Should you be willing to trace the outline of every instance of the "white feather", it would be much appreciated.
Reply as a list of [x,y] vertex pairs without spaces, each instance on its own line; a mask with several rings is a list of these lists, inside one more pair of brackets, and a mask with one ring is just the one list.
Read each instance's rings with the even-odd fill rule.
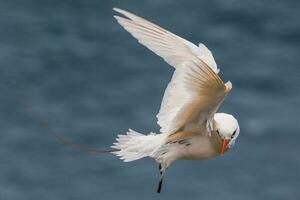
[[[166,30],[161,27],[131,13],[114,7],[115,11],[123,15],[128,18],[115,16],[119,24],[142,44],[164,59],[169,64],[176,69],[171,80],[167,87],[162,101],[160,110],[157,116],[159,125],[161,126],[161,134],[150,133],[149,135],[144,135],[133,130],[129,129],[126,135],[119,135],[116,142],[112,148],[117,149],[113,154],[117,155],[126,162],[136,160],[148,156],[153,158],[165,168],[172,162],[180,157],[186,150],[184,145],[166,144],[168,136],[185,127],[195,123],[201,127],[206,127],[209,133],[211,130],[213,117],[218,108],[232,87],[230,82],[224,84],[218,75],[219,70],[211,52],[205,45],[201,43],[197,46],[190,42]],[[204,145],[199,153],[198,157],[205,155],[213,156],[215,152],[211,148],[203,149],[209,145]],[[200,134],[198,135],[207,139],[203,141],[209,141],[208,136],[204,136]],[[201,137],[198,143],[203,145]],[[191,149],[199,149],[197,145]]]
[[128,18],[124,18],[119,16],[115,16],[120,25],[126,30],[142,44],[159,56],[163,58],[167,63],[176,68],[182,66],[186,61],[190,61],[196,58],[202,59],[214,71],[218,73],[217,65],[212,54],[208,48],[204,44],[200,43],[198,47],[194,44],[185,39],[180,37],[149,21],[122,9],[114,8],[115,11],[127,17]]
[[144,135],[133,130],[129,129],[129,130],[126,135],[118,135],[117,142],[115,142],[113,146],[110,146],[113,148],[119,150],[115,152],[112,153],[120,157],[120,159],[124,160],[124,162],[128,162],[143,158],[144,157],[150,156],[163,144],[165,140],[165,136],[161,134],[157,135],[155,133],[151,133],[148,135]]

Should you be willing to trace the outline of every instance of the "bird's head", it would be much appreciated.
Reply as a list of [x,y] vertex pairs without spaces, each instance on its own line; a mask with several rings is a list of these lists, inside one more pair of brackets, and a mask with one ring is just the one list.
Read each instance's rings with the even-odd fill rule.
[[223,155],[225,151],[234,146],[236,140],[239,134],[240,130],[238,123],[238,121],[231,115],[223,113],[216,113],[214,116],[214,117],[216,124],[216,132],[218,133],[222,140],[222,143],[220,149],[220,154]]

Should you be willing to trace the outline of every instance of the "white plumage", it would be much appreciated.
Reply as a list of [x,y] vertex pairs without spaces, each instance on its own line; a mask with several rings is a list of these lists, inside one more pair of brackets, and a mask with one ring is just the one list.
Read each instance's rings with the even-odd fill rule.
[[114,8],[115,11],[122,14],[128,18],[128,19],[118,16],[114,16],[121,25],[134,37],[142,44],[151,50],[156,54],[164,59],[168,63],[172,66],[176,68],[185,65],[186,61],[192,60],[195,58],[199,58],[205,62],[217,73],[218,73],[217,65],[215,61],[211,52],[204,44],[200,43],[198,47],[192,43],[152,23],[127,11],[116,8]]
[[148,156],[155,159],[160,164],[161,180],[165,170],[174,161],[178,159],[207,159],[222,154],[232,147],[239,133],[239,127],[236,119],[231,115],[216,112],[221,104],[232,88],[231,82],[224,83],[218,75],[219,70],[211,52],[205,45],[201,43],[197,46],[190,42],[144,19],[126,11],[116,8],[113,9],[127,18],[115,16],[120,25],[126,30],[142,44],[161,57],[168,63],[175,68],[173,76],[166,89],[157,118],[160,126],[160,134],[151,133],[147,136],[130,129],[126,135],[119,135],[115,144],[111,147],[118,151],[112,152],[126,162],[132,161]]
[[137,132],[131,129],[130,128],[126,135],[118,135],[117,142],[111,147],[120,150],[113,153],[116,155],[121,157],[119,158],[125,161],[123,162],[128,162],[139,159],[144,157],[153,155],[157,150],[159,148],[163,145],[164,139],[164,135],[160,134],[161,135],[157,135],[154,133],[150,133],[149,135],[145,135]]

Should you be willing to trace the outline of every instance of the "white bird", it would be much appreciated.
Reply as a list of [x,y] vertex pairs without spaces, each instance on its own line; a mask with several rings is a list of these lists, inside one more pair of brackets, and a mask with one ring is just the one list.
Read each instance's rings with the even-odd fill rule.
[[159,112],[157,116],[160,127],[160,134],[151,133],[147,135],[142,134],[130,129],[125,135],[118,135],[117,140],[112,147],[117,150],[112,153],[120,157],[124,162],[128,162],[147,157],[153,158],[159,165],[160,174],[161,174],[157,192],[161,192],[161,186],[165,171],[175,160],[182,159],[200,160],[222,155],[230,149],[234,144],[239,134],[240,130],[237,120],[231,115],[223,113],[216,113],[219,107],[231,90],[232,86],[231,82],[224,83],[218,75],[219,70],[211,52],[205,45],[201,43],[197,46],[190,42],[150,22],[127,11],[116,8],[114,10],[126,17],[114,16],[120,25],[142,44],[164,59],[169,64],[175,68],[173,76],[165,91]]

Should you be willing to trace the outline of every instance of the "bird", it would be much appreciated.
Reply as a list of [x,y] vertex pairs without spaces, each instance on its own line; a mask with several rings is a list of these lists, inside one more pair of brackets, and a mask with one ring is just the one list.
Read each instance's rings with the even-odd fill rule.
[[200,43],[198,46],[179,36],[151,22],[128,11],[117,8],[112,8],[119,15],[114,15],[114,17],[120,25],[143,45],[162,58],[170,65],[174,68],[173,75],[165,91],[157,118],[157,122],[160,127],[159,133],[142,134],[130,128],[127,133],[118,135],[111,148],[115,150],[110,152],[118,157],[125,162],[135,161],[142,158],[149,157],[153,159],[158,163],[160,176],[157,189],[160,194],[165,173],[172,163],[177,160],[203,160],[224,155],[234,146],[235,142],[239,135],[240,131],[239,125],[237,119],[232,115],[224,113],[217,113],[220,106],[232,89],[232,83],[229,81],[224,83],[219,75],[219,70],[211,52],[204,44]]

